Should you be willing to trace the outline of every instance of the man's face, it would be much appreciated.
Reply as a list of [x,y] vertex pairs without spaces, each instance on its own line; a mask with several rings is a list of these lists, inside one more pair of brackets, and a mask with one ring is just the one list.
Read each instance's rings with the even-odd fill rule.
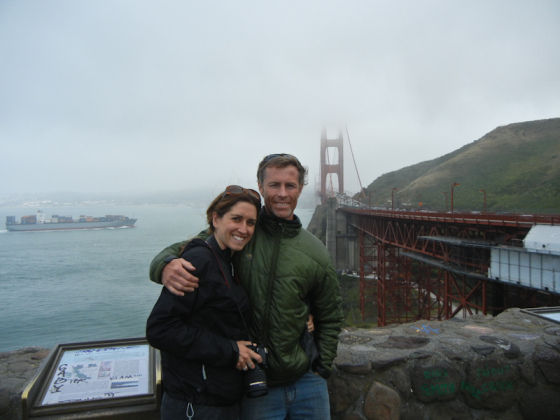
[[303,186],[299,184],[299,174],[297,169],[293,164],[283,168],[275,167],[269,167],[265,169],[263,184],[259,183],[259,190],[264,199],[266,210],[279,218],[283,218],[288,220],[292,220],[294,215],[294,211],[297,205],[298,199],[301,193]]

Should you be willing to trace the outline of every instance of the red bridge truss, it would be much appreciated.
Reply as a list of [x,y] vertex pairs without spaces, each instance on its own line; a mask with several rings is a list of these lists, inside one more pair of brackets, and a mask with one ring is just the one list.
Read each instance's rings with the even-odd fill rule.
[[560,225],[560,215],[504,215],[492,213],[472,214],[369,210],[341,207],[336,210],[345,212],[358,234],[360,269],[360,308],[364,319],[377,309],[378,326],[383,326],[393,323],[411,322],[419,319],[432,320],[450,319],[461,312],[464,317],[478,313],[489,313],[496,314],[509,307],[558,306],[559,295],[543,290],[532,289],[494,280],[488,277],[491,248],[498,246],[522,247],[522,241],[532,227],[537,224]]

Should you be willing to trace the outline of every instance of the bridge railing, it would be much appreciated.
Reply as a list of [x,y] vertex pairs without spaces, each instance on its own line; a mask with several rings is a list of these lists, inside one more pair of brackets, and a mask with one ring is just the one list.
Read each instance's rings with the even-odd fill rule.
[[342,211],[357,214],[394,218],[444,222],[449,223],[477,224],[484,225],[523,226],[532,226],[537,224],[554,225],[560,225],[560,215],[556,214],[525,214],[482,212],[458,212],[412,211],[373,209],[361,208],[348,206],[340,206],[338,209]]

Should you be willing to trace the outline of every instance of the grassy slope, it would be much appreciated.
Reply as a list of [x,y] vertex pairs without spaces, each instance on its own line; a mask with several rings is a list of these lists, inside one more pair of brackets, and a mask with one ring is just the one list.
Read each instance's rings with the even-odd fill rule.
[[436,159],[407,167],[381,176],[367,187],[366,198],[373,189],[372,204],[390,204],[392,187],[400,189],[395,194],[395,206],[418,208],[418,201],[421,197],[424,209],[443,209],[445,205],[445,197],[442,193],[447,192],[449,206],[451,184],[456,182],[461,185],[454,188],[454,206],[456,210],[483,210],[483,194],[478,191],[485,188],[487,195],[487,211],[535,212],[552,213],[560,212],[560,118],[520,123],[497,128],[480,139],[453,152]]

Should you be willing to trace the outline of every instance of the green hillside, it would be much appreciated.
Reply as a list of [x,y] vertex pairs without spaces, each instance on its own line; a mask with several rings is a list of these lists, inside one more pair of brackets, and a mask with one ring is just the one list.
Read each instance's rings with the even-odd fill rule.
[[433,160],[420,163],[380,176],[367,187],[362,201],[368,203],[370,190],[372,205],[391,206],[391,189],[397,188],[394,194],[395,208],[438,210],[445,210],[446,202],[444,192],[447,193],[448,209],[451,204],[451,184],[456,183],[461,184],[454,187],[454,210],[459,211],[484,211],[484,195],[480,190],[486,190],[487,210],[497,212],[560,213],[560,118],[545,120],[517,123],[497,128],[476,141],[453,152]]

